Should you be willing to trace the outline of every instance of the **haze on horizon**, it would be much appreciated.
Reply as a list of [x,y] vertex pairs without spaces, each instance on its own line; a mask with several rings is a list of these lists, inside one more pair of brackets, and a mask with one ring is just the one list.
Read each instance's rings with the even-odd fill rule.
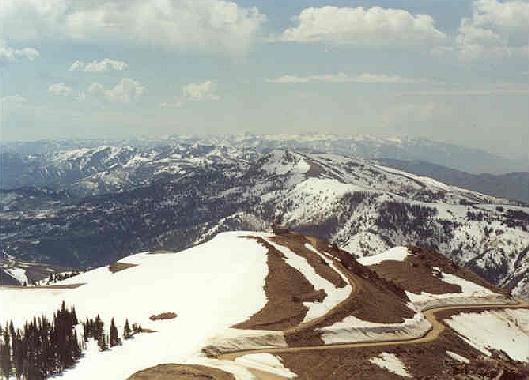
[[460,1],[364,0],[302,0],[291,2],[276,0],[99,0],[88,2],[77,0],[3,0],[0,4],[0,102],[0,137],[2,141],[68,138],[122,138],[145,135],[251,133],[305,133],[312,132],[351,135],[360,134],[421,137],[482,149],[508,157],[527,157],[529,141],[529,1],[469,0]]

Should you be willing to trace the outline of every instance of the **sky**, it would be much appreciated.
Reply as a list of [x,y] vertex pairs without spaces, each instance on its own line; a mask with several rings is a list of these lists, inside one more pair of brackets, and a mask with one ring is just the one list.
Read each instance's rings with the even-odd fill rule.
[[508,157],[527,157],[529,138],[529,1],[468,0],[347,0],[236,0],[1,0],[0,11],[0,139],[4,141],[41,139],[155,137],[175,134],[276,133],[325,133],[351,135],[362,134],[419,137],[480,148]]

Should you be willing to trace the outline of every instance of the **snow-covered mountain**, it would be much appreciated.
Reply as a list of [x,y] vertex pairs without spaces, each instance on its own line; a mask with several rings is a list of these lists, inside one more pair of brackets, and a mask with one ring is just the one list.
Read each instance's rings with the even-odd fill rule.
[[[219,234],[207,242],[180,252],[144,252],[129,256],[111,265],[94,269],[48,286],[0,287],[0,349],[2,373],[28,379],[58,378],[65,379],[109,379],[200,378],[250,380],[254,379],[325,378],[348,379],[353,365],[355,378],[362,379],[405,377],[447,379],[480,375],[490,379],[501,374],[521,379],[529,373],[529,305],[512,298],[471,272],[457,266],[439,254],[411,247],[395,247],[380,254],[357,260],[351,255],[324,241],[297,233],[280,233],[237,231]],[[270,160],[263,163],[268,172],[285,173],[285,166]],[[301,175],[308,161],[297,161],[296,172]],[[76,354],[70,361],[70,351]]]
[[189,169],[217,162],[228,162],[245,158],[246,151],[225,146],[219,147],[195,144],[189,145],[168,144],[143,147],[135,147],[128,145],[105,145],[87,148],[60,150],[51,150],[45,153],[24,155],[11,152],[3,153],[1,167],[2,189],[7,190],[35,186],[66,190],[72,196],[81,196],[117,192],[145,185],[168,176],[185,174]]
[[384,165],[419,175],[434,178],[442,182],[456,186],[476,191],[493,196],[515,200],[529,204],[529,171],[523,172],[514,172],[494,175],[489,173],[479,174],[472,174],[423,161],[406,161],[391,159],[376,159]]
[[472,269],[494,283],[511,288],[516,294],[527,295],[529,290],[529,209],[514,202],[447,185],[434,180],[382,166],[372,161],[352,156],[285,150],[264,152],[248,147],[179,144],[175,146],[144,149],[125,146],[92,148],[51,153],[51,164],[43,163],[41,173],[53,173],[46,178],[61,178],[60,191],[46,192],[42,204],[38,207],[38,193],[29,205],[26,197],[19,194],[25,189],[7,191],[3,201],[0,229],[4,252],[23,260],[37,260],[71,267],[103,265],[134,252],[153,249],[182,249],[207,240],[219,232],[240,229],[264,230],[278,215],[290,228],[328,239],[357,256],[373,255],[396,245],[412,245],[434,247],[460,264]]
[[[6,143],[0,143],[1,158],[2,164],[0,170],[2,180],[0,184],[2,189],[7,189],[25,186],[68,184],[90,175],[97,175],[121,166],[139,166],[140,162],[151,163],[165,160],[169,163],[180,159],[202,156],[207,152],[193,151],[190,147],[203,149],[208,146],[212,149],[211,155],[219,155],[225,157],[230,152],[239,152],[243,150],[254,150],[261,153],[279,149],[289,149],[298,151],[322,153],[331,153],[349,156],[352,155],[368,159],[387,159],[411,161],[423,161],[476,174],[487,173],[528,172],[529,166],[526,159],[507,159],[484,151],[446,143],[432,141],[424,138],[396,137],[384,137],[368,135],[359,135],[347,136],[323,134],[289,135],[258,135],[244,134],[240,135],[208,136],[198,137],[174,136],[160,140],[152,139],[116,141],[94,140],[77,140]],[[114,188],[125,179],[118,175]],[[155,173],[157,168],[152,168],[151,174]],[[92,178],[92,182],[97,182],[97,178]]]
[[425,138],[399,137],[386,137],[370,135],[355,135],[349,136],[325,134],[284,135],[259,135],[227,136],[223,138],[210,138],[210,144],[229,144],[237,146],[254,147],[262,151],[277,149],[290,149],[315,152],[357,156],[369,159],[384,158],[412,161],[426,161],[436,164],[473,173],[501,173],[519,171],[529,171],[529,165],[526,159],[507,159],[485,151],[442,142],[433,141]]

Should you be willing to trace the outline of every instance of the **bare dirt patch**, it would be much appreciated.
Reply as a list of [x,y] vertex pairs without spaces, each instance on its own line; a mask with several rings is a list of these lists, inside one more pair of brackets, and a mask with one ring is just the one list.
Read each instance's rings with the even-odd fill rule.
[[500,290],[468,270],[460,267],[439,253],[429,250],[414,247],[410,247],[411,253],[404,261],[398,261],[388,260],[370,267],[380,276],[392,282],[398,286],[408,291],[415,293],[427,292],[432,294],[453,293],[461,293],[461,286],[447,283],[432,273],[434,267],[438,267],[442,272],[452,274],[485,287],[495,292],[501,293],[505,293],[505,291]]
[[109,270],[113,273],[114,273],[134,267],[139,266],[136,264],[129,263],[125,263],[115,262],[117,263],[110,264],[108,267]]
[[337,313],[330,318],[329,322],[333,323],[341,320],[348,315],[352,315],[356,317],[370,322],[389,323],[394,323],[403,322],[404,319],[412,317],[415,313],[406,306],[408,299],[403,289],[393,283],[386,280],[370,269],[365,267],[360,264],[348,253],[335,246],[330,246],[321,241],[316,241],[316,244],[338,260],[341,266],[347,273],[351,279],[357,286],[357,294]]
[[235,377],[231,374],[218,369],[201,365],[166,364],[161,364],[156,366],[137,372],[128,378],[128,380],[198,380],[235,380]]
[[160,320],[173,319],[177,317],[177,314],[173,312],[164,312],[159,314],[150,316],[149,319],[153,321],[158,320]]
[[303,301],[313,300],[315,296],[320,297],[312,285],[301,273],[290,266],[284,260],[284,256],[270,244],[261,238],[254,238],[261,244],[268,249],[267,260],[269,271],[265,281],[265,293],[268,300],[264,308],[259,311],[247,320],[234,326],[235,328],[257,330],[268,330],[281,331],[293,326],[297,326],[304,318],[308,309],[303,305]]
[[347,285],[339,273],[329,266],[325,260],[317,254],[306,247],[305,244],[311,244],[303,235],[294,233],[289,233],[288,236],[277,236],[271,239],[273,241],[278,244],[285,246],[298,255],[304,257],[314,269],[316,273],[330,282],[335,286],[341,288]]
[[[343,379],[403,379],[371,363],[369,360],[383,352],[395,354],[405,365],[412,379],[466,379],[470,378],[489,379],[495,378],[508,379],[527,379],[529,375],[529,367],[527,363],[513,362],[500,353],[496,353],[492,358],[486,358],[477,350],[467,344],[455,333],[447,327],[436,340],[426,343],[414,343],[400,346],[345,348],[336,347],[331,350],[321,350],[281,353],[274,354],[280,356],[285,366],[298,375],[300,379],[318,379],[322,378]],[[445,351],[454,352],[470,360],[469,364],[459,362],[450,357]],[[457,313],[449,310],[446,315]]]
[[380,277],[373,271],[361,265],[348,253],[315,238],[309,238],[310,242],[320,251],[326,252],[336,259],[337,265],[349,279],[354,287],[352,294],[343,302],[327,314],[325,318],[308,328],[287,332],[285,336],[288,346],[306,346],[318,344],[322,344],[321,334],[316,329],[331,325],[342,320],[348,316],[354,316],[365,321],[384,323],[402,323],[406,318],[410,318],[415,314],[407,305],[408,300],[403,290],[395,284]]

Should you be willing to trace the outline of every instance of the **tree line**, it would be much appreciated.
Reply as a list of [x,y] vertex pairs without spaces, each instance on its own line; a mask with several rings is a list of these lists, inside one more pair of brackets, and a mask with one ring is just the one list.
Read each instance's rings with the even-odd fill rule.
[[[46,316],[34,317],[32,321],[26,322],[22,328],[15,328],[13,322],[9,322],[3,329],[0,325],[0,377],[8,379],[14,377],[18,379],[37,380],[44,379],[57,374],[75,365],[82,355],[82,351],[86,350],[88,339],[92,338],[97,341],[100,351],[105,351],[112,347],[122,343],[119,333],[113,318],[111,320],[108,335],[103,322],[99,316],[82,322],[82,335],[80,339],[76,328],[79,324],[76,313],[75,307],[68,308],[63,300],[60,308],[54,314],[50,321]],[[122,339],[130,339],[134,334],[142,332],[142,327],[134,323],[131,330],[128,319],[125,322]]]

